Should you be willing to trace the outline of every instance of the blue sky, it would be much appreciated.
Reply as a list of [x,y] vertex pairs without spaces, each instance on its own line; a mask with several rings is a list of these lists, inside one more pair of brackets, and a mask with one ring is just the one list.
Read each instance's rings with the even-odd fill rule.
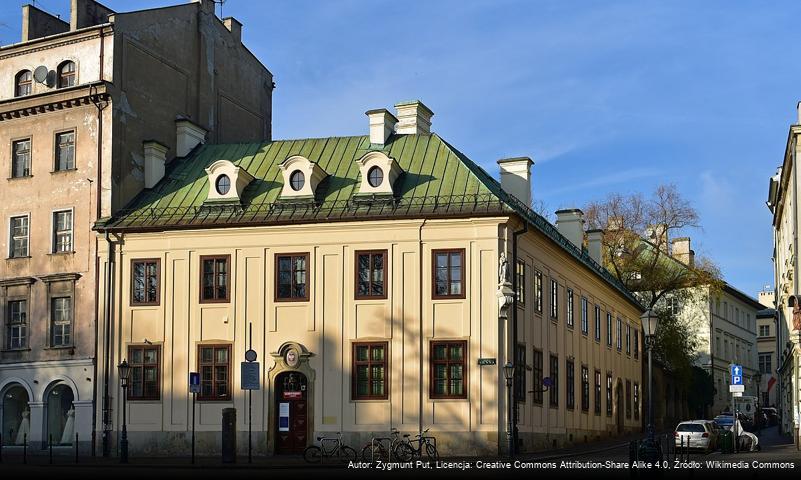
[[[610,192],[650,191],[659,183],[675,183],[700,213],[703,230],[689,231],[695,252],[715,259],[731,284],[754,296],[763,284],[772,284],[771,218],[765,205],[767,180],[781,162],[789,126],[796,118],[801,63],[794,56],[801,5],[796,1],[570,1],[442,0],[438,1],[318,0],[227,0],[222,16],[234,16],[244,24],[243,40],[276,76],[273,123],[275,139],[367,133],[366,109],[392,106],[398,101],[420,97],[435,113],[431,128],[494,174],[498,158],[526,155],[533,157],[533,195],[552,211],[564,207],[579,207]],[[19,40],[20,11],[18,2],[3,2],[0,11],[0,44]],[[109,0],[104,3],[119,11],[164,5],[171,0],[133,2]],[[68,0],[38,0],[39,7],[68,18]]]

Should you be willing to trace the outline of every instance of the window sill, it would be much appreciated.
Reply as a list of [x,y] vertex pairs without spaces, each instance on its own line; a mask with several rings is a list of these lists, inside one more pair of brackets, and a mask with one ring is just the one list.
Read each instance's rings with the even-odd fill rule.
[[469,400],[468,398],[464,397],[458,397],[460,398],[452,397],[430,397],[429,395],[429,402],[468,402]]
[[358,398],[356,399],[352,399],[351,398],[350,403],[387,403],[389,402],[389,398]]
[[13,181],[26,179],[33,178],[33,175],[25,175],[27,176],[9,177],[6,179],[9,181]]
[[55,170],[48,172],[52,175],[65,174],[73,172],[77,172],[79,170],[76,168],[69,168],[71,169]]
[[29,348],[18,348],[6,349],[0,350],[0,353],[5,353],[24,352],[31,351],[32,349],[28,347]]
[[21,256],[7,257],[6,260],[20,260],[33,258],[29,255],[27,256]]
[[74,251],[58,252],[53,252],[46,254],[49,256],[57,256],[55,257],[62,256],[68,256],[73,255],[77,252],[73,250]]
[[68,345],[66,346],[48,346],[43,348],[43,350],[64,350],[75,349],[74,345]]

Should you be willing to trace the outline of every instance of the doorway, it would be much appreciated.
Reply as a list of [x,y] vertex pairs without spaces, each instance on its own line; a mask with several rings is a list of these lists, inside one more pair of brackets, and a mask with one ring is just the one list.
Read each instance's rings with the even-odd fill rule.
[[302,454],[308,443],[308,399],[307,376],[297,371],[281,372],[275,379],[274,421],[276,442],[275,447],[275,454]]

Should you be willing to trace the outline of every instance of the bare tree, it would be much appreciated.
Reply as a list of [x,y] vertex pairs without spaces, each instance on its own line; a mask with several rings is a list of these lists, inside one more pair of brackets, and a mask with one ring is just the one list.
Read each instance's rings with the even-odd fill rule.
[[703,285],[716,290],[722,286],[719,269],[710,259],[700,257],[693,262],[684,263],[673,258],[670,251],[670,238],[689,229],[699,227],[699,217],[692,205],[680,195],[674,185],[660,185],[649,198],[639,193],[629,195],[611,194],[604,200],[592,202],[585,207],[588,228],[604,230],[602,246],[604,264],[631,292],[636,292],[646,307],[653,308],[665,296],[688,288]]

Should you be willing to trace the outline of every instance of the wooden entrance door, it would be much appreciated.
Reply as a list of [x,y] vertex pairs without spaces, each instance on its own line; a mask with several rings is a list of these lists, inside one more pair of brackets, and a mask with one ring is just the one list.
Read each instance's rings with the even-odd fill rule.
[[274,402],[276,453],[285,454],[293,454],[302,453],[307,446],[308,436],[308,393],[306,376],[299,372],[283,372],[276,377],[275,384],[276,397]]

